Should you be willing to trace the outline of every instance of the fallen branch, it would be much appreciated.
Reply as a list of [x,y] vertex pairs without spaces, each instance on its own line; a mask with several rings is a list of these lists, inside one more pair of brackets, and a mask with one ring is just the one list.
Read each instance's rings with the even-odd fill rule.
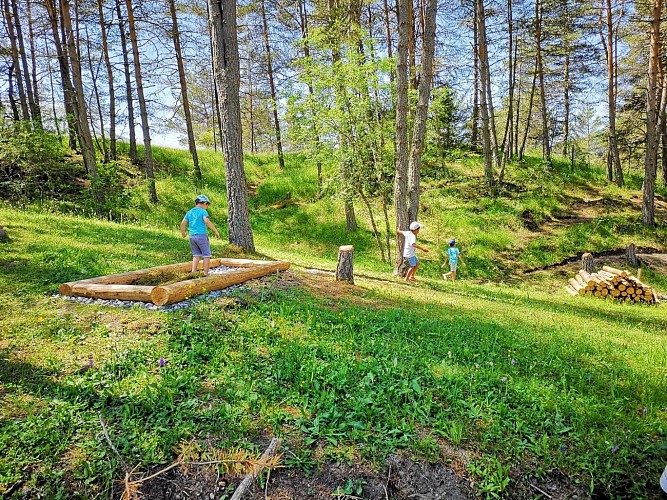
[[268,447],[261,457],[260,459],[260,463],[253,468],[252,472],[247,475],[246,476],[237,488],[230,500],[240,500],[246,492],[254,480],[260,475],[264,468],[262,463],[267,462],[270,458],[274,456],[281,442],[279,438],[274,437],[271,441]]

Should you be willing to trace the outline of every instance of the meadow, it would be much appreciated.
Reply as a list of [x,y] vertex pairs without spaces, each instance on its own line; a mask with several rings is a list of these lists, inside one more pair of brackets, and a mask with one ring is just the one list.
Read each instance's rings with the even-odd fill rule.
[[[257,257],[290,260],[292,280],[269,277],[223,301],[202,301],[189,310],[170,313],[70,303],[57,296],[59,283],[191,259],[177,226],[199,190],[214,200],[209,211],[224,237],[213,243],[214,255],[240,256],[238,250],[226,244],[224,178],[220,156],[211,151],[201,154],[207,184],[196,191],[190,180],[186,152],[157,150],[159,205],[150,206],[143,184],[137,180],[111,222],[50,202],[21,206],[0,204],[0,220],[10,237],[0,248],[0,492],[44,498],[117,498],[121,490],[117,482],[131,467],[142,473],[173,462],[184,443],[195,443],[203,460],[217,450],[244,450],[260,454],[263,436],[283,438],[283,466],[309,474],[338,461],[381,471],[386,456],[396,453],[431,462],[453,462],[443,449],[458,450],[466,457],[463,471],[478,497],[514,498],[522,483],[560,473],[592,498],[662,498],[658,479],[667,462],[667,324],[666,306],[631,305],[569,295],[563,290],[573,266],[525,274],[589,251],[621,250],[628,244],[665,249],[667,226],[643,229],[636,202],[642,179],[631,174],[624,190],[606,184],[600,168],[559,163],[549,172],[535,159],[509,166],[507,187],[495,199],[483,195],[480,158],[463,152],[443,165],[431,165],[424,171],[420,243],[432,250],[424,256],[419,285],[405,285],[379,257],[367,215],[358,206],[359,230],[346,233],[341,201],[328,193],[318,199],[314,167],[299,155],[290,156],[283,172],[272,157],[247,155],[246,167],[253,192],[250,203]],[[333,270],[341,244],[355,246],[355,286],[336,284],[330,274],[310,274],[310,269]],[[445,243],[455,236],[468,264],[454,284],[440,279]],[[643,279],[665,294],[667,278],[646,269]],[[115,454],[102,434],[104,428],[116,448]]]

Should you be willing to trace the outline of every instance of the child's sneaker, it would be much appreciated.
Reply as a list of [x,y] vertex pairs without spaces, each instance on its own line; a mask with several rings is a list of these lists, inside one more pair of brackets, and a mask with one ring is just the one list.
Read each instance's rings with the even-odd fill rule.
[[442,275],[443,279],[444,280],[446,281],[447,280],[447,276],[448,275],[444,274]]

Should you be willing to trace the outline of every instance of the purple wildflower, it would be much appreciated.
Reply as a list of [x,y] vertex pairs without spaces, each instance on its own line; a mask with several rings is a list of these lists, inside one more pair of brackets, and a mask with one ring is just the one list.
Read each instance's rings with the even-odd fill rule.
[[568,448],[566,447],[568,446],[563,445],[560,447],[560,451],[562,452],[566,452]]
[[614,453],[616,453],[618,451],[618,447],[615,445],[614,444],[611,448],[611,452]]
[[93,360],[94,359],[89,359],[89,365],[88,363],[89,368],[92,368],[94,363]]
[[159,365],[160,367],[164,367],[165,363],[165,358],[163,357],[162,356],[159,360]]
[[516,360],[514,359],[511,360],[511,364],[512,366],[516,365]]
[[647,407],[643,408],[643,413],[645,416],[648,412],[648,409],[646,408]]

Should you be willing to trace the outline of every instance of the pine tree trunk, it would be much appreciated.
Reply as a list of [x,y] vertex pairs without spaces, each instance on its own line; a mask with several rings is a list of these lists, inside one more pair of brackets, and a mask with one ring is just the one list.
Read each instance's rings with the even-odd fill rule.
[[50,22],[58,60],[61,80],[63,88],[66,117],[66,121],[68,125],[68,136],[70,149],[75,150],[76,146],[77,132],[75,118],[76,111],[73,85],[70,79],[69,60],[64,42],[61,38],[60,33],[58,8],[53,0],[45,0],[44,4],[46,8]]
[[644,180],[642,190],[642,221],[645,226],[655,226],[655,185],[657,170],[657,150],[658,140],[657,136],[658,106],[658,71],[660,52],[660,30],[662,6],[663,0],[653,0],[650,9],[651,18],[650,25],[650,50],[648,70],[646,112],[646,148]]
[[[408,59],[409,25],[408,5],[411,0],[397,0],[397,11],[399,27],[399,33],[397,55],[396,80],[397,84],[396,115],[396,155],[394,189],[394,199],[396,223],[396,230],[407,230],[409,223],[407,204],[407,173],[408,165],[407,130],[408,100]],[[394,271],[395,275],[402,264],[403,246],[404,240],[401,236],[397,236],[397,247]]]
[[270,88],[272,112],[274,121],[274,129],[278,154],[279,165],[281,170],[284,170],[285,166],[282,143],[280,124],[278,114],[278,107],[275,86],[271,51],[269,38],[268,27],[265,8],[265,0],[260,0],[260,9],[263,25],[263,34],[267,63],[267,68]]
[[494,161],[495,157],[492,136],[495,131],[492,125],[493,121],[493,109],[490,101],[491,97],[490,92],[490,80],[488,58],[486,35],[485,9],[483,0],[475,0],[475,8],[477,11],[478,33],[479,47],[478,45],[480,73],[480,109],[482,121],[482,136],[483,146],[485,179],[488,187],[493,192],[495,183],[494,168]]
[[[308,39],[309,34],[308,25],[308,17],[306,9],[305,0],[299,0],[299,4],[300,26],[304,57],[308,60],[310,57],[310,47]],[[318,199],[322,194],[323,187],[322,170],[322,163],[318,155],[316,160],[318,191]],[[320,151],[320,137],[316,121],[314,119],[312,124],[315,146],[315,150]],[[311,78],[308,76],[307,84],[310,98],[312,99],[314,94],[314,90]],[[311,108],[311,115],[315,115],[314,104]],[[387,47],[390,54],[391,52],[391,47]]]
[[408,168],[408,219],[417,221],[419,210],[420,180],[421,160],[424,147],[424,141],[430,96],[431,96],[431,85],[433,78],[433,63],[435,47],[437,4],[437,0],[426,0],[425,25],[422,54],[422,73],[419,78],[418,103],[413,132]]
[[98,13],[101,33],[102,49],[107,73],[109,97],[109,118],[110,122],[109,129],[109,157],[112,161],[117,159],[116,129],[115,125],[116,117],[116,110],[114,81],[113,70],[109,54],[106,26],[104,17],[103,4],[102,0],[97,0]]
[[[106,139],[106,134],[104,120],[104,115],[103,111],[97,83],[98,75],[94,68],[90,49],[87,52],[89,69],[93,86],[93,91],[100,123],[100,129],[101,141],[98,140],[95,131],[94,122],[91,118],[91,127],[94,139],[98,148],[103,154],[103,163],[106,164],[109,162],[109,151]],[[87,43],[89,43],[90,39],[87,24],[85,27]]]
[[17,43],[17,37],[15,31],[15,23],[19,22],[13,18],[10,8],[9,0],[5,0],[3,10],[7,26],[7,30],[9,37],[13,71],[16,76],[16,81],[18,93],[22,114],[22,119],[28,122],[31,118],[30,111],[20,65],[20,60],[19,49]]
[[56,110],[55,95],[55,91],[53,79],[53,71],[51,67],[51,56],[49,52],[49,44],[46,38],[46,33],[45,36],[45,42],[44,47],[47,58],[47,70],[49,78],[49,83],[51,98],[51,103],[52,113],[57,135],[60,141],[62,137],[62,135],[60,128],[59,121]]
[[239,95],[240,76],[236,16],[236,0],[207,0],[208,4],[212,39],[214,70],[219,94],[219,105],[220,111],[228,203],[229,242],[249,251],[255,250],[249,215],[246,178],[243,165],[242,134]]
[[537,57],[534,69],[528,108],[526,118],[526,122],[523,136],[521,144],[519,151],[519,159],[523,159],[524,155],[525,147],[530,127],[532,112],[534,101],[534,96],[536,88],[537,78]]
[[15,24],[18,47],[22,67],[25,86],[30,112],[31,120],[35,123],[38,128],[42,128],[41,116],[40,111],[34,96],[36,89],[33,92],[33,87],[29,68],[20,18],[18,9],[17,0],[11,0],[13,15],[15,20]]
[[33,117],[37,127],[41,130],[43,127],[41,108],[38,88],[37,75],[37,60],[35,46],[35,35],[33,27],[32,4],[32,0],[27,0],[28,32],[31,61],[31,69],[33,94],[35,109],[35,114],[37,118]]
[[123,63],[125,79],[126,94],[128,118],[129,146],[130,159],[134,163],[138,163],[138,156],[136,140],[134,108],[132,88],[131,74],[129,58],[129,52],[127,44],[127,34],[125,30],[124,20],[122,14],[120,0],[116,0],[116,10],[117,14],[121,40],[121,46],[123,58]]
[[542,44],[542,9],[541,0],[536,0],[535,5],[535,30],[536,52],[536,66],[540,89],[541,108],[542,120],[542,132],[543,154],[547,168],[551,168],[552,164],[548,117],[546,99],[546,91],[544,79]]
[[614,41],[614,34],[612,15],[612,7],[611,0],[606,0],[606,17],[607,39],[606,44],[608,87],[608,103],[609,125],[608,139],[609,151],[609,157],[616,184],[620,187],[624,185],[624,181],[617,140],[616,129],[616,97],[615,74],[616,76]]
[[478,33],[479,27],[477,16],[477,7],[475,6],[473,10],[473,105],[471,122],[471,146],[473,151],[478,151],[479,145],[479,125],[480,113],[479,109],[480,89],[479,53],[479,37]]
[[175,0],[169,0],[169,6],[172,22],[172,29],[171,36],[173,40],[179,76],[183,109],[188,139],[188,146],[193,161],[195,182],[199,184],[202,180],[202,174],[199,164],[192,122],[185,70],[182,54],[180,35],[176,10]]
[[98,197],[97,189],[98,173],[94,146],[91,134],[85,98],[85,94],[82,77],[81,66],[75,41],[74,33],[72,27],[69,0],[60,0],[62,26],[66,35],[68,53],[71,64],[71,68],[75,92],[76,92],[75,99],[76,123],[81,151],[86,169],[92,179],[93,185],[93,193]]
[[158,203],[153,166],[153,161],[148,114],[144,93],[139,51],[133,9],[132,0],[126,0],[126,5],[128,21],[128,26],[133,55],[135,78],[140,109],[144,147],[144,171],[149,184],[149,195],[152,203]]

